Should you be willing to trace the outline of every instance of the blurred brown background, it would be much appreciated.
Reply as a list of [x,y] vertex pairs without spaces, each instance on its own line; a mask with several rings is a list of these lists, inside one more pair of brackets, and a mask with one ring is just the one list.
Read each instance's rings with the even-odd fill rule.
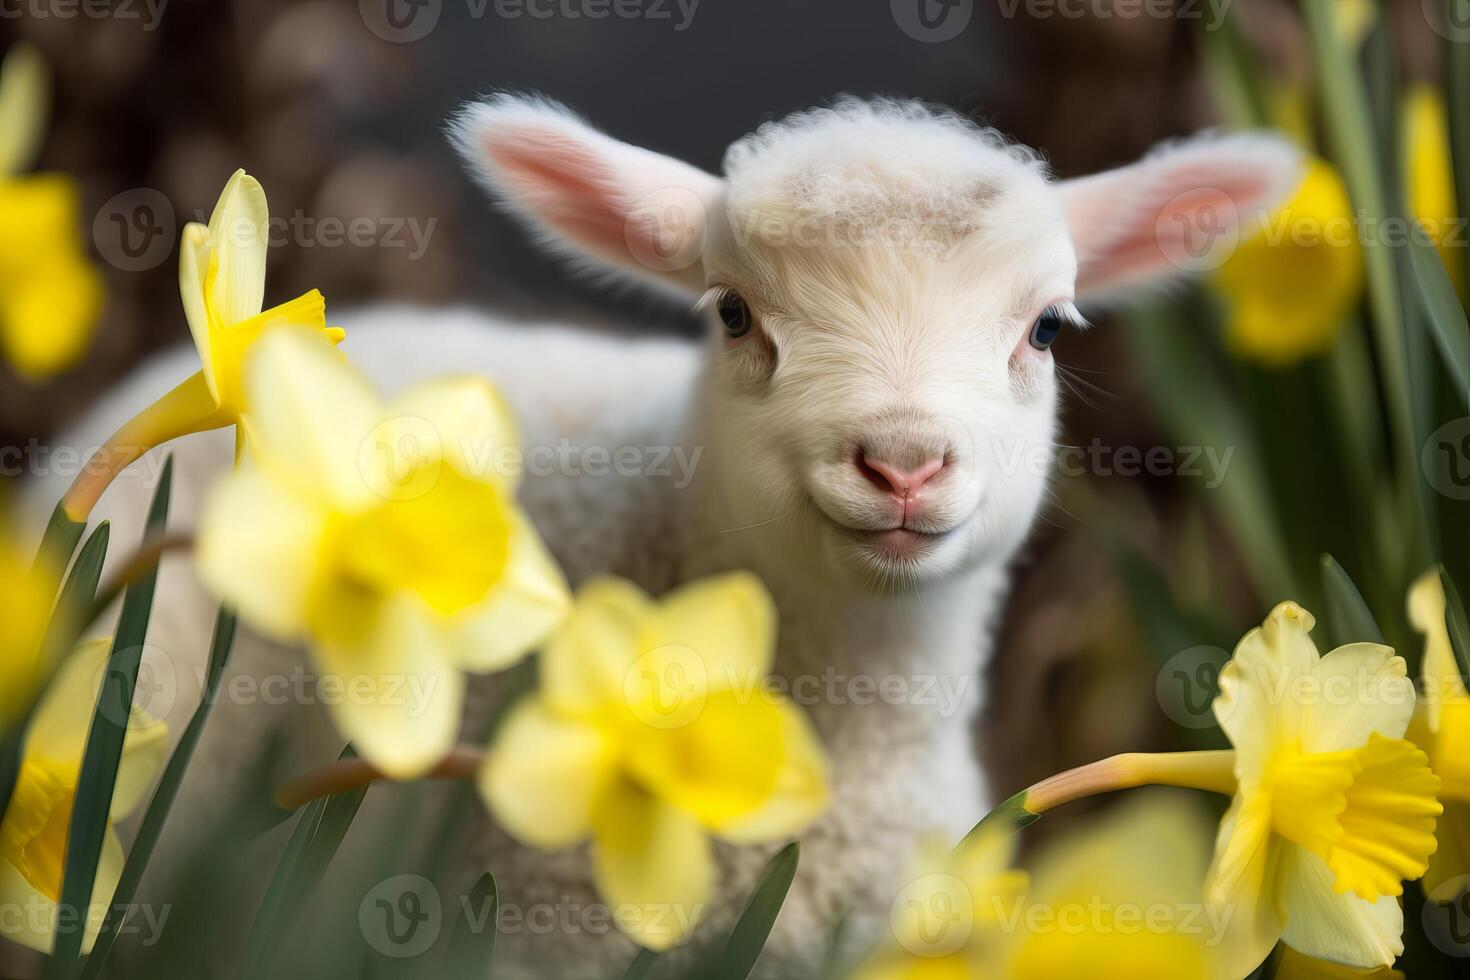
[[[579,282],[555,262],[531,251],[521,231],[490,210],[460,172],[440,136],[445,117],[463,100],[497,88],[534,89],[560,99],[612,134],[717,170],[725,145],[763,120],[848,92],[922,97],[973,114],[1041,149],[1064,176],[1124,163],[1157,141],[1208,125],[1214,116],[1199,72],[1196,19],[1125,16],[1137,0],[1089,0],[1115,16],[1009,17],[1007,0],[964,0],[940,10],[969,19],[949,40],[920,40],[900,24],[922,0],[798,3],[777,0],[710,0],[642,6],[665,14],[638,18],[570,16],[548,0],[532,8],[504,0],[167,0],[91,0],[77,17],[37,16],[20,0],[0,7],[0,50],[21,36],[40,46],[56,72],[55,113],[40,165],[80,177],[94,250],[107,274],[108,306],[93,348],[81,366],[38,389],[0,373],[0,445],[45,438],[146,353],[188,337],[177,294],[175,242],[184,221],[203,219],[229,172],[242,165],[261,178],[286,234],[271,254],[267,306],[318,286],[332,309],[383,299],[478,303],[540,316],[590,317],[629,331],[690,331],[693,321],[656,301]],[[994,671],[999,697],[984,742],[1001,791],[1111,752],[1180,739],[1153,694],[1158,661],[1133,625],[1118,568],[1090,533],[1086,515],[1098,497],[1117,497],[1135,518],[1123,532],[1146,555],[1176,535],[1214,533],[1183,500],[1192,490],[1178,480],[1095,476],[1059,480],[1058,497],[1028,548]],[[1104,323],[1057,346],[1074,388],[1064,410],[1066,442],[1149,446],[1162,441],[1130,366],[1122,336]],[[1274,15],[1284,0],[1234,0],[1274,61],[1291,66],[1302,44],[1291,19]],[[367,241],[339,242],[350,219],[364,217]]]

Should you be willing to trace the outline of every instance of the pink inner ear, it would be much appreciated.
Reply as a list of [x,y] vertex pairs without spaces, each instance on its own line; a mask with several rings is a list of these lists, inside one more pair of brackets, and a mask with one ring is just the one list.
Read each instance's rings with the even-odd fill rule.
[[1135,199],[1121,204],[1114,198],[1128,194],[1125,188],[1102,185],[1092,189],[1092,199],[1081,202],[1072,215],[1080,239],[1103,231],[1093,223],[1113,224],[1118,231],[1094,249],[1079,248],[1078,290],[1088,290],[1147,278],[1175,267],[1187,272],[1190,259],[1202,259],[1238,225],[1254,228],[1254,206],[1270,187],[1263,177],[1247,174],[1222,174],[1220,168],[1204,165],[1168,173],[1166,182],[1153,187]]
[[607,163],[554,130],[542,128],[518,128],[496,133],[496,139],[485,139],[485,152],[508,185],[515,189],[517,203],[539,221],[588,250],[619,261],[627,257],[627,204],[607,179]]

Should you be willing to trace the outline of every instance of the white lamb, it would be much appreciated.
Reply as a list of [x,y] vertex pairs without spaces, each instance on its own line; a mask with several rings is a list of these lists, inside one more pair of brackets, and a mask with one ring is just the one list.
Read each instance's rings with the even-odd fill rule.
[[[752,569],[768,584],[781,610],[776,675],[808,710],[831,758],[831,810],[803,835],[801,868],[758,975],[786,978],[810,972],[840,917],[850,914],[858,942],[878,939],[916,838],[933,831],[958,840],[990,802],[971,742],[992,621],[1007,589],[1007,568],[1042,501],[1047,475],[1034,461],[1052,446],[1057,400],[1050,337],[1078,318],[1073,303],[1153,284],[1212,252],[1200,233],[1230,233],[1291,190],[1299,167],[1296,152],[1269,136],[1208,136],[1170,146],[1131,166],[1081,180],[1052,182],[1038,156],[956,115],[909,102],[848,100],[769,123],[729,148],[722,178],[597,133],[556,103],[499,95],[466,108],[453,125],[454,142],[497,200],[526,222],[538,239],[605,273],[628,274],[701,306],[711,327],[705,342],[620,340],[557,326],[513,324],[479,312],[378,308],[330,318],[348,329],[344,351],[386,391],[438,373],[477,372],[493,378],[519,413],[529,454],[523,501],[573,582],[610,571],[657,592],[716,570]],[[340,745],[316,707],[229,703],[218,705],[170,828],[208,826],[269,725],[295,732],[301,767],[326,762]],[[439,890],[463,895],[486,868],[496,872],[505,904],[595,905],[585,850],[546,854],[521,848],[480,813]],[[636,950],[615,931],[520,932],[501,937],[496,977],[614,977]],[[150,637],[153,674],[193,687],[215,608],[184,559],[165,565]],[[197,368],[192,350],[157,359],[102,402],[65,444],[92,447],[131,414]],[[772,848],[720,848],[720,888],[690,946],[699,951],[721,941]],[[215,433],[178,443],[173,526],[192,527],[204,486],[230,462],[229,436]],[[137,536],[155,465],[145,460],[114,484],[95,516],[112,520],[115,555]],[[274,647],[245,631],[236,643],[232,672],[256,677],[293,670],[302,654]],[[31,488],[35,511],[44,513],[64,489],[59,478]],[[490,710],[495,683],[471,691],[471,718]],[[177,731],[194,706],[181,695],[168,712]]]

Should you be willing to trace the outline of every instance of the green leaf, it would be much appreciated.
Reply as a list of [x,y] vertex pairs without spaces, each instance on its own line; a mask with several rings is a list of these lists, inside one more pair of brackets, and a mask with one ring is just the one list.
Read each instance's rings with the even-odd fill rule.
[[[90,907],[98,863],[108,825],[114,787],[132,705],[143,647],[146,639],[157,575],[157,565],[129,586],[124,597],[107,669],[94,710],[77,786],[68,836],[58,915],[82,923]],[[44,976],[48,979],[71,976],[80,955],[82,929],[59,930]],[[168,459],[146,520],[144,540],[149,541],[159,534],[167,518],[173,461]]]
[[1159,415],[1182,440],[1198,446],[1236,447],[1227,475],[1209,497],[1239,544],[1239,551],[1250,572],[1257,593],[1268,600],[1293,593],[1294,572],[1282,543],[1281,522],[1268,480],[1260,465],[1261,454],[1256,436],[1243,419],[1236,401],[1224,387],[1199,345],[1159,303],[1139,305],[1123,322],[1130,335],[1130,348],[1147,382]]
[[1348,574],[1332,555],[1324,554],[1322,558],[1322,586],[1327,608],[1328,623],[1336,645],[1359,642],[1387,643],[1366,602]]
[[1411,233],[1409,251],[1419,296],[1432,337],[1462,399],[1470,400],[1470,325],[1453,285],[1436,250],[1417,239]]
[[630,964],[623,976],[623,980],[642,980],[648,973],[660,955],[652,950],[642,949]]
[[[1470,200],[1470,43],[1466,43],[1461,31],[1451,28],[1441,32],[1445,39],[1443,47],[1444,82],[1456,195],[1460,209]],[[1468,11],[1466,0],[1444,0],[1443,9],[1446,22],[1463,24]],[[1455,249],[1463,273],[1470,277],[1470,249]]]
[[1453,651],[1461,673],[1462,680],[1470,689],[1470,623],[1462,597],[1451,577],[1441,570],[1441,577],[1446,597],[1446,618]]
[[481,921],[483,928],[473,928],[468,918],[460,923],[451,939],[447,955],[447,976],[453,980],[490,980],[498,923],[498,887],[493,874],[487,871],[477,882],[470,894],[466,911],[472,910],[485,913]]
[[[1319,91],[1336,160],[1364,227],[1383,228],[1391,212],[1370,101],[1355,56],[1338,33],[1334,12],[1335,0],[1303,0],[1302,7],[1313,49]],[[1394,250],[1381,242],[1363,249],[1368,278],[1371,320],[1394,439],[1401,505],[1411,514],[1411,539],[1405,543],[1412,565],[1427,563],[1430,548],[1419,479],[1418,445],[1411,389],[1410,361],[1398,260]]]
[[1197,33],[1203,63],[1222,116],[1232,126],[1239,128],[1259,128],[1271,125],[1270,99],[1263,83],[1264,76],[1235,19],[1228,14],[1233,0],[1208,0],[1208,16],[1199,20],[1202,29]]
[[94,980],[99,977],[118,936],[118,930],[128,911],[164,826],[215,700],[236,631],[237,620],[232,611],[222,608],[218,613],[211,646],[202,698],[166,767],[150,802],[128,856],[114,897],[82,975],[82,980]]
[[743,980],[748,977],[762,951],[794,878],[799,860],[799,844],[793,841],[775,855],[763,871],[717,962],[708,974],[709,980]]
[[[355,790],[315,800],[305,806],[258,909],[248,937],[239,975],[247,980],[270,975],[275,958],[281,951],[291,926],[302,918],[301,913],[315,891],[346,834],[369,788],[364,786]],[[340,757],[348,758],[355,754],[349,744]]]
[[[88,539],[65,581],[42,642],[42,663],[56,663],[59,657],[69,653],[78,629],[85,627],[77,624],[80,613],[91,605],[98,586],[110,536],[109,525],[103,521]],[[49,676],[43,681],[31,703],[12,730],[5,733],[0,749],[0,814],[6,810],[18,776],[23,753],[26,728],[55,672],[54,666]]]
[[60,576],[70,561],[86,527],[85,523],[72,520],[59,502],[49,520],[38,549],[34,567],[37,572]]

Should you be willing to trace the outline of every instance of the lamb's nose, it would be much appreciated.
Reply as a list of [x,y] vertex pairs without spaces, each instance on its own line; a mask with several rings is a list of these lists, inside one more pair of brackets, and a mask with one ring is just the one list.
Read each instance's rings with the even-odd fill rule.
[[856,458],[857,468],[874,486],[901,499],[914,499],[926,484],[944,469],[945,461],[941,458],[930,458],[914,468],[907,469],[891,464],[860,449]]

